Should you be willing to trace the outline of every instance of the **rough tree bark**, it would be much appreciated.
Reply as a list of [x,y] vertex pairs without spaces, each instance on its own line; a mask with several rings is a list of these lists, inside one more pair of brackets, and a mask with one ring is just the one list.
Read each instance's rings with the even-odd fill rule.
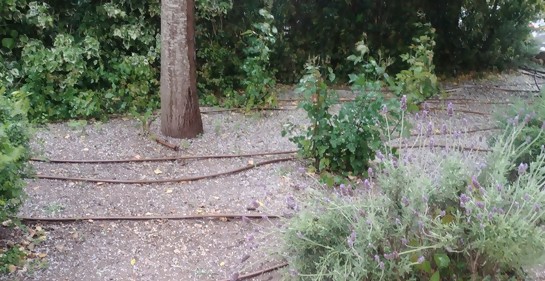
[[161,130],[164,135],[176,138],[193,138],[204,132],[197,97],[196,84],[195,31],[194,0],[161,0],[161,73],[160,82],[161,104]]

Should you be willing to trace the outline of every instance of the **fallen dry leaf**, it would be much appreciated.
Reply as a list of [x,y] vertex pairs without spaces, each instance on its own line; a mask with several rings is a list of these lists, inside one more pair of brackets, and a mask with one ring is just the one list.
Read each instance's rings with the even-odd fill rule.
[[158,168],[154,170],[154,173],[157,174],[162,174],[163,172]]
[[173,190],[171,189],[167,189],[166,192],[168,194],[173,192]]
[[253,159],[250,159],[248,162],[249,165],[254,165],[254,163]]
[[9,266],[8,264],[8,271],[11,273],[15,272],[17,269],[18,268],[14,265],[10,264]]

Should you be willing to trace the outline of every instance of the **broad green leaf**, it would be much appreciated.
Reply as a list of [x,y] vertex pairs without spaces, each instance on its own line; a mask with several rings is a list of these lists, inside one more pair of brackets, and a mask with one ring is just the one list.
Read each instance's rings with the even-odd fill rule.
[[422,263],[417,265],[417,268],[420,270],[429,274],[431,274],[432,270],[431,267],[431,263],[429,261],[425,261]]
[[437,271],[431,276],[430,281],[440,281],[440,275],[439,271]]
[[11,49],[15,47],[15,40],[12,38],[3,38],[1,42],[2,46],[8,49]]
[[446,268],[448,267],[450,263],[450,259],[449,258],[446,254],[442,253],[438,253],[434,255],[434,260],[436,264],[439,268]]

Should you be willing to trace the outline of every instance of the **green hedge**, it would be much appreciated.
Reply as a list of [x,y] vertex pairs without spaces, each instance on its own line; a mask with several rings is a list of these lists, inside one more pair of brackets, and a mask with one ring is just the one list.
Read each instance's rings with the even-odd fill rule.
[[22,97],[15,95],[8,97],[4,94],[4,89],[0,87],[0,221],[4,221],[11,216],[16,214],[18,207],[22,204],[24,182],[23,178],[28,175],[28,170],[27,161],[29,157],[29,124],[27,123],[26,112],[28,109],[28,102]]
[[[395,64],[388,69],[394,74],[408,66],[399,56],[409,51],[412,39],[420,30],[414,23],[430,21],[436,32],[435,62],[437,71],[451,74],[463,71],[507,67],[530,46],[528,22],[542,12],[543,0],[498,0],[493,2],[481,0],[434,1],[430,0],[395,0],[391,1],[353,0],[263,1],[259,0],[196,0],[197,24],[196,29],[199,91],[206,101],[216,102],[231,93],[245,89],[241,82],[245,74],[242,67],[246,57],[244,50],[247,46],[242,34],[262,19],[258,13],[260,8],[269,9],[280,32],[269,59],[279,83],[295,83],[301,76],[308,57],[320,56],[319,64],[329,64],[339,77],[345,77],[355,69],[344,61],[364,32],[368,35],[369,48],[378,56],[395,58]],[[90,0],[58,1],[0,0],[0,80],[9,89],[23,89],[30,93],[30,118],[59,119],[82,117],[102,117],[106,114],[150,110],[158,107],[158,85],[160,69],[160,10],[159,1],[112,0],[99,2]]]

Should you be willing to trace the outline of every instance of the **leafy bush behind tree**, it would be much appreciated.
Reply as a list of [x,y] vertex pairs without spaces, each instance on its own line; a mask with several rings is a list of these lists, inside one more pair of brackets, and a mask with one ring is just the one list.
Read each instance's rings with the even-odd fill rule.
[[[294,83],[301,77],[303,66],[309,57],[319,57],[318,65],[330,65],[338,77],[345,77],[354,70],[354,66],[345,63],[345,58],[353,51],[353,47],[365,31],[373,56],[394,57],[395,62],[389,69],[391,75],[407,68],[407,62],[398,57],[410,50],[413,37],[422,30],[413,23],[430,21],[436,32],[436,48],[433,60],[439,72],[454,73],[474,69],[503,68],[519,57],[528,45],[529,22],[543,10],[543,0],[453,1],[441,2],[429,0],[390,1],[354,0],[267,1],[255,0],[196,0],[197,23],[196,30],[199,89],[205,101],[211,103],[222,102],[226,94],[245,89],[243,82],[246,75],[243,65],[248,58],[246,37],[241,35],[262,20],[258,10],[265,7],[274,18],[278,32],[275,44],[271,48],[268,69],[280,83]],[[160,2],[150,0],[90,1],[58,1],[0,0],[0,79],[8,89],[23,89],[28,92],[31,105],[30,114],[32,118],[62,119],[78,117],[101,117],[105,114],[132,111],[148,111],[158,106]]]

